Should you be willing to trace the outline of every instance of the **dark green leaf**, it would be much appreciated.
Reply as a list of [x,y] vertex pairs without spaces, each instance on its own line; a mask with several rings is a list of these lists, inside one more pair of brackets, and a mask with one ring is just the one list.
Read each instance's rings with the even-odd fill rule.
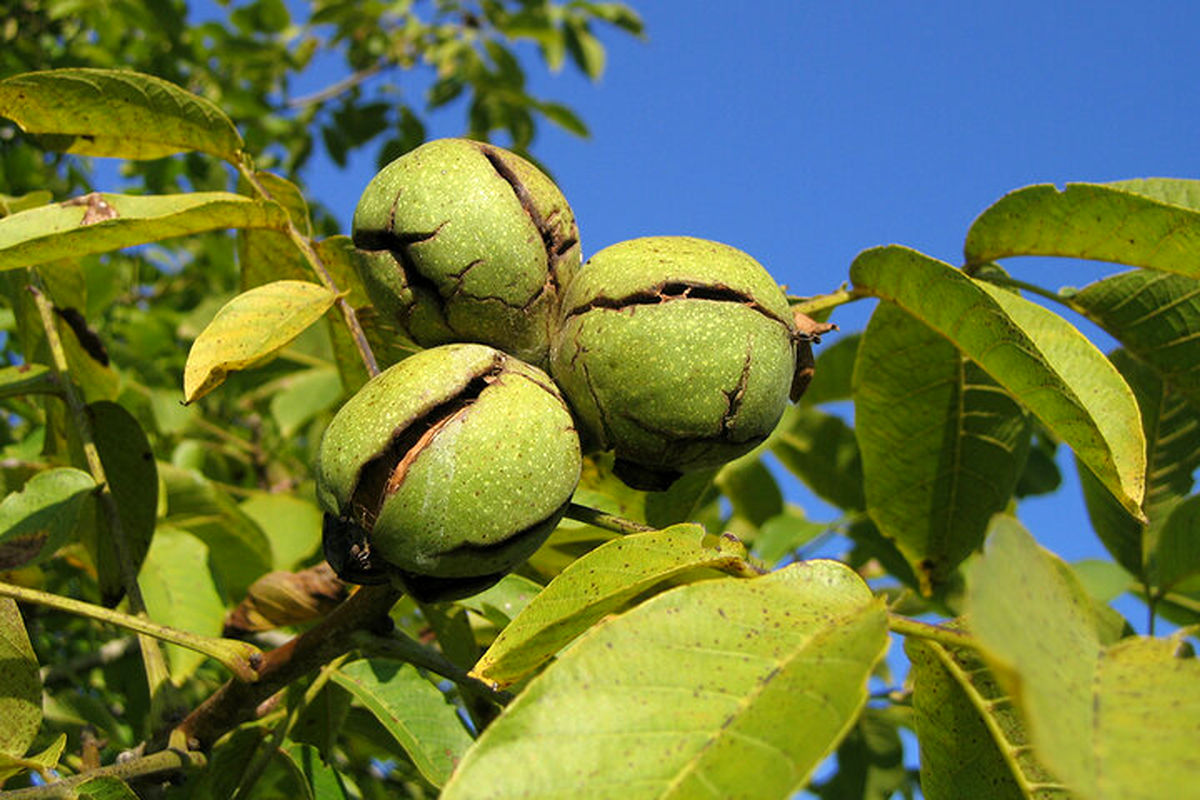
[[586,23],[575,18],[567,19],[564,29],[566,49],[579,69],[593,81],[598,80],[604,72],[606,59],[605,48],[590,31]]
[[816,358],[812,382],[799,402],[810,405],[847,400],[852,396],[852,377],[861,334],[854,333],[840,338],[830,344],[822,346]]
[[16,397],[28,394],[62,394],[62,388],[53,372],[46,367],[39,364],[24,365],[0,368],[0,398]]
[[865,507],[862,491],[862,472],[861,459],[854,431],[839,418],[808,406],[799,405],[789,407],[779,425],[768,441],[771,450],[785,467],[799,478],[823,500],[845,510],[859,510]]
[[773,566],[786,556],[794,552],[824,531],[830,529],[827,524],[807,519],[799,508],[789,506],[785,511],[768,519],[762,524],[754,544],[754,554],[769,566]]
[[884,302],[876,308],[858,349],[854,383],[857,439],[861,453],[867,508],[883,535],[894,541],[912,564],[926,594],[947,580],[957,565],[982,544],[991,516],[1008,505],[1031,438],[1028,418],[1017,404],[976,365],[962,356],[949,341],[896,306]]

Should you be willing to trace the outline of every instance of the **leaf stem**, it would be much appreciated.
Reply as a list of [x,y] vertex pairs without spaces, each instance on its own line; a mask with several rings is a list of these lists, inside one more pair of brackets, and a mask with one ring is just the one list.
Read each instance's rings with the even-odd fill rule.
[[172,741],[184,741],[190,749],[208,749],[223,734],[254,715],[258,706],[292,681],[308,673],[336,657],[354,648],[354,632],[376,626],[403,594],[391,585],[362,587],[313,627],[264,655],[258,670],[259,679],[254,683],[228,681],[188,715],[172,734]]
[[[336,302],[362,360],[370,376],[376,376],[380,370],[372,350],[355,312],[316,251],[310,238],[302,234],[287,214],[287,227],[284,231],[304,257],[323,285],[338,296]],[[267,200],[274,200],[270,193],[258,178],[247,157],[243,157],[235,166],[242,176],[258,195]]]
[[78,796],[77,788],[82,784],[97,778],[110,777],[125,780],[150,776],[155,774],[205,766],[206,760],[202,754],[173,749],[165,749],[148,755],[83,772],[77,775],[41,786],[21,789],[3,793],[4,800],[72,800]]
[[600,528],[622,534],[628,534],[648,532],[657,530],[651,526],[572,502],[568,506],[564,516],[568,518]]
[[262,652],[253,645],[235,640],[207,637],[155,623],[143,616],[135,616],[81,601],[33,589],[0,582],[0,595],[22,602],[35,604],[121,627],[139,634],[142,638],[150,637],[152,641],[161,640],[201,653],[222,663],[242,681],[254,681],[258,677],[254,666],[262,657]]
[[834,292],[806,297],[788,297],[791,309],[812,316],[841,305],[872,296],[868,293],[857,289],[848,288],[844,285]]
[[470,687],[483,693],[503,706],[513,699],[510,693],[496,689],[490,685],[470,675],[468,671],[453,663],[440,653],[399,631],[393,631],[385,637],[366,633],[360,634],[359,641],[364,654],[403,661],[449,680],[461,687]]
[[975,279],[998,285],[1017,289],[1031,293],[1063,305],[1069,308],[1073,308],[1068,297],[1056,292],[1034,284],[1004,275],[990,273],[981,275],[972,275]]
[[[31,268],[28,288],[37,309],[51,354],[52,368],[59,383],[91,475],[99,489],[98,501],[107,521],[116,556],[122,584],[133,614],[145,614],[146,608],[137,579],[138,568],[134,563],[116,502],[94,438],[90,416],[70,377],[70,370],[51,303],[39,273]],[[168,715],[169,672],[164,656],[155,639],[147,636],[139,636],[139,643],[152,705],[151,728]]]
[[966,647],[974,650],[978,649],[978,642],[969,634],[941,626],[922,622],[911,618],[889,612],[888,619],[888,629],[901,635],[930,640],[949,647],[958,648]]

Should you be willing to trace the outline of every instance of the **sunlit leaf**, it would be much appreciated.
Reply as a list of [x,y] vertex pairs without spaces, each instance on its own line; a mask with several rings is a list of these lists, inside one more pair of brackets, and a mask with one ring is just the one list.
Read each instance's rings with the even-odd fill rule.
[[955,567],[982,543],[991,516],[1009,504],[1030,440],[1029,418],[1007,394],[942,336],[896,306],[884,302],[877,307],[859,345],[854,379],[855,431],[862,456],[863,481],[868,511],[882,533],[894,542],[910,561],[926,594],[948,579]]
[[333,680],[347,691],[373,714],[409,756],[425,778],[436,786],[442,786],[472,741],[448,699],[411,665],[382,659],[362,659],[341,667],[333,674]]
[[1153,179],[1110,184],[1069,183],[1062,191],[1052,185],[1035,185],[1010,192],[982,213],[971,226],[966,239],[965,252],[967,264],[981,264],[1010,256],[1044,255],[1108,261],[1200,277],[1200,264],[1194,256],[1200,249],[1200,182],[1174,179]]
[[343,395],[342,380],[337,370],[332,367],[326,368],[317,368],[297,373],[285,380],[281,389],[271,397],[270,409],[284,437],[292,437],[305,424],[319,414],[334,407]]
[[754,579],[731,578],[686,585],[658,596],[592,629],[528,686],[483,733],[446,786],[443,797],[576,797],[583,786],[589,798],[733,797],[753,786],[758,797],[784,797],[803,786],[810,774],[853,725],[866,699],[866,678],[887,647],[885,608],[853,571],[834,561],[809,561]]
[[36,771],[44,775],[56,768],[67,743],[67,735],[63,733],[42,751],[35,754],[21,757],[12,755],[0,750],[0,786],[11,776],[26,771]]
[[1036,761],[1028,746],[1028,734],[1011,700],[997,684],[976,653],[966,649],[952,649],[935,642],[909,637],[904,646],[912,664],[914,726],[920,745],[921,789],[926,800],[958,800],[965,797],[1011,800],[1060,798],[1062,793],[1053,777]]
[[274,354],[320,318],[335,302],[337,295],[319,284],[296,281],[276,281],[240,294],[227,303],[195,340],[189,353],[184,374],[184,402],[192,402],[208,393],[223,383],[228,372],[247,368]]
[[[139,578],[149,617],[156,622],[193,633],[216,637],[222,634],[225,606],[214,584],[213,574],[206,567],[209,554],[206,544],[188,532],[167,526],[160,526],[156,532]],[[201,653],[167,643],[164,647],[174,680],[181,681],[190,675],[206,657]]]
[[27,267],[64,258],[75,258],[202,232],[232,228],[282,228],[286,222],[282,208],[274,203],[254,200],[227,192],[201,192],[187,194],[142,196],[93,193],[62,202],[25,211],[0,219],[0,271]]
[[473,611],[493,623],[500,629],[506,626],[543,590],[543,586],[520,575],[510,573],[487,590],[458,601],[460,605]]
[[1105,278],[1067,296],[1066,301],[1071,307],[1099,325],[1122,343],[1128,351],[1154,369],[1171,387],[1187,396],[1195,406],[1200,407],[1200,307],[1200,279],[1145,270],[1134,270]]
[[72,468],[54,468],[34,475],[19,491],[8,494],[0,504],[0,570],[12,569],[30,563],[36,563],[51,556],[72,539],[79,514],[85,499],[97,486],[88,473]]
[[78,800],[139,800],[137,796],[128,785],[118,778],[109,776],[101,776],[87,780],[75,787],[77,794]]
[[4,679],[0,683],[0,753],[19,758],[24,755],[36,736],[42,719],[42,690],[37,661],[16,602],[8,598],[0,598],[0,663],[4,664]]
[[321,544],[322,512],[313,502],[293,495],[284,493],[268,494],[254,494],[238,505],[238,509],[256,523],[269,540],[275,569],[294,570],[319,552]]
[[509,686],[553,657],[561,648],[608,613],[618,610],[634,598],[661,582],[701,567],[738,572],[746,569],[744,546],[725,537],[710,535],[697,525],[684,524],[663,530],[630,535],[606,543],[570,564],[505,628],[474,667],[473,675],[499,686]]
[[891,246],[864,251],[851,265],[851,277],[857,287],[903,308],[950,341],[1043,422],[1048,429],[1073,448],[1076,454],[1131,513],[1140,517],[1145,475],[1145,443],[1133,394],[1113,366],[1082,334],[1060,317],[1005,290],[971,278],[941,262],[906,248]]
[[997,526],[983,557],[973,564],[968,579],[968,619],[986,660],[1002,685],[1017,700],[1037,755],[1068,787],[1082,797],[1163,798],[1188,794],[1199,764],[1195,744],[1200,738],[1200,664],[1180,642],[1132,637],[1113,642],[1098,626],[1094,606],[1070,571],[1039,550],[1031,537],[1014,522]]
[[112,156],[131,159],[152,159],[196,149],[233,162],[244,143],[230,119],[213,103],[158,77],[127,71],[73,68],[21,74],[0,81],[0,115],[14,120],[25,132],[38,135],[41,144],[49,149],[92,156]]
[[1079,470],[1086,507],[1094,530],[1114,558],[1130,573],[1146,578],[1147,559],[1152,557],[1158,535],[1175,506],[1191,493],[1193,485],[1193,474],[1200,465],[1200,423],[1193,404],[1159,376],[1156,370],[1121,349],[1111,354],[1110,358],[1135,394],[1141,414],[1141,423],[1147,439],[1146,495],[1142,506],[1148,522],[1136,520],[1112,497],[1086,469]]

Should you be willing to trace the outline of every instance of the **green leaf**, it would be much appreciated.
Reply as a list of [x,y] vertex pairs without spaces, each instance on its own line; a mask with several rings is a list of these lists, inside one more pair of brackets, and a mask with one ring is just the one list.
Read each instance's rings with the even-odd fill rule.
[[[122,405],[102,400],[87,406],[95,444],[115,503],[126,551],[135,575],[147,552],[155,529],[158,500],[158,474],[152,448],[138,421]],[[116,532],[112,529],[109,516],[102,503],[95,503],[95,524],[84,529],[81,538],[96,566],[101,593],[106,604],[114,604],[125,592],[115,542]]]
[[[148,616],[157,623],[198,634],[219,637],[222,633],[226,607],[216,588],[212,574],[206,566],[210,550],[205,543],[186,531],[163,525],[156,532],[139,577]],[[174,681],[180,682],[189,677],[206,657],[200,652],[168,644],[164,646]]]
[[1067,443],[1130,513],[1140,517],[1145,475],[1145,443],[1133,394],[1114,367],[1084,336],[1060,317],[1005,290],[971,278],[943,263],[903,247],[891,246],[868,250],[858,256],[850,268],[855,286],[903,308],[949,340],[1043,422],[1050,431]]
[[289,438],[297,434],[301,427],[318,415],[334,407],[343,396],[342,380],[336,368],[316,368],[296,373],[284,379],[280,390],[272,396],[269,404],[272,415],[279,426],[282,435]]
[[758,457],[747,456],[726,464],[718,473],[714,481],[717,487],[730,501],[734,517],[739,518],[756,530],[769,519],[783,513],[784,501],[782,493],[772,474]]
[[18,269],[66,258],[75,258],[202,232],[232,228],[281,228],[286,224],[284,211],[275,203],[254,200],[227,192],[200,192],[186,194],[141,196],[93,193],[62,202],[25,211],[0,219],[0,270]]
[[823,500],[844,510],[859,510],[865,508],[862,490],[862,472],[861,457],[853,429],[838,417],[805,405],[797,405],[788,407],[781,422],[768,440],[771,450],[785,467]]
[[320,552],[322,529],[322,512],[313,502],[288,494],[261,494],[253,495],[238,505],[239,511],[255,523],[270,542],[270,550],[273,555],[272,567],[279,570],[294,571]]
[[[0,754],[21,758],[34,740],[42,719],[42,689],[37,661],[16,602],[8,598],[0,598],[0,664],[4,664],[3,679],[0,683]],[[0,772],[0,783],[5,776]]]
[[84,155],[142,159],[153,159],[195,149],[235,163],[244,142],[231,121],[215,104],[157,77],[126,71],[76,68],[27,73],[0,80],[0,114],[15,121],[25,132],[38,135],[43,146],[49,149]]
[[[66,733],[61,733],[56,740],[39,753],[29,756],[21,757],[10,755],[0,749],[0,786],[11,776],[29,770],[34,770],[45,776],[57,767],[66,746],[67,740]],[[82,721],[85,725],[91,721]]]
[[50,394],[61,395],[63,390],[52,370],[40,364],[27,364],[0,368],[0,398],[20,397],[29,394]]
[[222,597],[231,605],[241,601],[253,581],[273,568],[272,545],[265,534],[225,491],[198,473],[161,462],[158,468],[167,492],[167,511],[163,521],[173,527],[184,529],[201,539],[208,547],[209,568],[215,577]]
[[769,566],[773,566],[786,556],[794,552],[824,531],[830,529],[828,524],[807,519],[798,507],[788,506],[784,512],[770,518],[763,523],[754,544],[754,554]]
[[914,781],[903,761],[903,747],[899,732],[900,716],[895,709],[886,710],[868,707],[837,750],[838,771],[830,780],[813,789],[820,800],[883,800],[894,797],[896,792],[911,800]]
[[1200,182],[1168,178],[1113,184],[1068,183],[1063,191],[1052,185],[1033,185],[1007,194],[981,214],[969,229],[964,250],[967,263],[974,266],[1010,256],[1033,255],[1058,256],[1106,261],[1200,277],[1200,265],[1193,256],[1200,248]]
[[[305,280],[311,277],[311,269],[303,254],[283,230],[249,228],[239,231],[237,245],[238,261],[241,268],[241,287],[243,291],[277,280]],[[270,195],[272,200],[282,206],[301,235],[312,238],[312,231],[308,205],[299,188],[286,179],[267,172],[257,172],[256,177]],[[238,185],[238,191],[251,197],[258,196],[243,178]]]
[[479,593],[458,601],[458,604],[473,611],[491,622],[499,628],[504,628],[543,590],[543,586],[520,575],[509,573],[491,587]]
[[822,347],[816,359],[812,381],[799,402],[808,405],[814,405],[851,399],[852,392],[852,377],[861,335],[856,333],[843,336],[830,344]]
[[79,800],[138,800],[138,797],[127,784],[117,778],[108,776],[102,776],[87,780],[75,787]]
[[868,511],[882,534],[894,541],[918,575],[923,593],[928,594],[947,581],[960,562],[981,545],[992,515],[1004,509],[1012,496],[1030,440],[1029,418],[1007,394],[942,336],[896,306],[884,302],[877,307],[863,335],[854,372],[855,430],[862,456],[863,483]]
[[18,197],[0,193],[0,218],[25,210],[48,204],[53,201],[53,194],[47,190],[42,189],[32,191]]
[[591,135],[588,126],[568,107],[558,103],[550,102],[535,103],[536,108],[552,122],[565,130],[582,138],[587,138]]
[[1087,286],[1065,298],[1069,306],[1100,326],[1123,343],[1128,351],[1151,367],[1173,388],[1187,396],[1195,406],[1200,407],[1200,339],[1196,335],[1200,330],[1200,279],[1144,270],[1136,270],[1108,277]]
[[373,714],[404,750],[424,777],[436,786],[442,786],[472,741],[459,719],[454,705],[411,665],[383,659],[361,659],[339,668],[333,675],[333,680],[349,692]]
[[998,685],[977,654],[965,649],[951,649],[935,642],[908,637],[904,648],[911,661],[912,700],[915,728],[920,745],[921,789],[926,800],[958,800],[967,796],[992,800],[1062,797],[1053,777],[1037,762],[1028,746],[1028,735],[1011,699]]
[[647,523],[656,528],[664,528],[693,519],[706,500],[713,492],[713,481],[719,468],[711,467],[687,472],[664,491],[648,493],[645,497],[645,515]]
[[593,81],[598,80],[604,72],[606,59],[605,48],[600,42],[590,31],[585,23],[575,19],[569,19],[564,27],[565,43],[568,52],[579,69]]
[[1146,493],[1143,508],[1148,524],[1135,519],[1100,486],[1098,480],[1082,467],[1079,471],[1086,507],[1093,526],[1098,536],[1115,559],[1132,574],[1146,579],[1146,559],[1152,554],[1157,537],[1173,508],[1192,491],[1194,471],[1200,467],[1200,426],[1193,405],[1169,384],[1162,380],[1153,368],[1134,358],[1122,349],[1111,354],[1110,358],[1133,391],[1141,412],[1141,424],[1147,439]]
[[189,353],[184,373],[185,402],[190,403],[210,392],[223,383],[228,372],[247,368],[263,360],[285,346],[311,325],[318,321],[337,299],[337,295],[319,284],[296,281],[277,281],[244,292],[226,303],[196,339]]
[[1169,591],[1200,573],[1200,495],[1193,495],[1174,507],[1163,525],[1150,542],[1146,556],[1146,572],[1151,584],[1160,591]]
[[571,563],[504,629],[474,667],[474,676],[498,686],[508,686],[526,676],[554,656],[564,646],[603,617],[618,610],[656,585],[702,567],[740,573],[747,568],[745,548],[728,538],[709,535],[699,525],[681,524],[664,530],[630,535],[610,541]]
[[73,538],[80,510],[85,500],[97,486],[88,473],[72,468],[55,468],[35,474],[19,491],[8,494],[0,504],[0,570],[14,569],[25,564],[37,563],[52,556]]
[[758,797],[784,797],[803,786],[814,769],[852,727],[866,701],[866,679],[887,647],[886,609],[856,574],[838,562],[810,560],[755,579],[731,578],[678,587],[594,628],[529,685],[481,735],[444,789],[443,800],[467,797],[576,797],[583,786],[589,798],[733,797],[752,787]]
[[1180,642],[1132,637],[1113,642],[1098,627],[1094,607],[1072,572],[1038,549],[1032,538],[1012,521],[998,527],[981,558],[973,564],[968,577],[967,609],[972,631],[981,643],[983,656],[1009,694],[1017,700],[1039,759],[1081,797],[1161,798],[1185,795],[1192,789],[1197,767],[1195,743],[1200,740],[1200,665]]
[[312,789],[312,796],[321,800],[349,800],[350,796],[339,773],[323,759],[315,747],[301,743],[289,742],[281,748],[281,754],[289,760]]

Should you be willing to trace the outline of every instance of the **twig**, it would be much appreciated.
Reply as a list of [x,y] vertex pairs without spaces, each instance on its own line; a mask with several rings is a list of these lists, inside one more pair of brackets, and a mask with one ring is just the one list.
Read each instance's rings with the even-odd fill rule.
[[656,530],[654,527],[572,502],[568,506],[564,516],[568,518],[600,528],[622,534],[628,534],[648,532]]
[[249,643],[233,640],[207,637],[154,623],[144,616],[135,616],[70,598],[0,582],[0,596],[8,597],[21,602],[32,603],[118,626],[140,634],[140,643],[147,639],[155,644],[160,640],[193,650],[220,661],[242,681],[254,681],[257,677],[254,666],[262,657],[262,652]]
[[223,734],[251,717],[258,706],[289,683],[353,648],[355,632],[378,624],[403,594],[388,584],[361,588],[316,625],[280,647],[265,654],[258,671],[259,679],[254,683],[229,681],[197,707],[172,733],[172,743],[186,743],[189,749],[208,749]]
[[[70,377],[70,371],[51,303],[46,297],[44,285],[37,270],[30,270],[28,287],[38,311],[52,358],[52,367],[60,384],[92,478],[100,489],[98,499],[109,527],[122,583],[131,611],[135,614],[145,614],[146,608],[137,580],[137,567],[134,563],[119,512],[94,437],[90,419]],[[164,656],[155,639],[148,636],[141,636],[139,642],[152,705],[151,727],[155,728],[168,714],[169,672]]]
[[925,623],[900,615],[889,613],[888,618],[888,626],[891,631],[902,635],[931,640],[952,648],[969,648],[976,651],[980,646],[975,638],[966,633],[941,626]]
[[111,777],[123,780],[142,778],[161,773],[205,766],[206,760],[202,754],[173,749],[166,749],[152,754],[87,771],[66,779],[40,786],[0,793],[3,800],[42,800],[75,799],[78,795],[76,790],[79,785],[96,778]]
[[[301,233],[288,215],[286,234],[301,253],[321,282],[326,288],[338,295],[336,302],[362,360],[370,376],[377,375],[380,371],[372,350],[355,312],[339,288],[308,237]],[[253,168],[248,162],[248,158],[244,158],[235,165],[247,183],[264,199],[273,200],[270,193],[258,178]]]
[[319,91],[287,101],[286,107],[295,109],[323,103],[349,89],[362,83],[382,70],[387,62],[381,58],[376,64],[358,71],[335,83]]
[[824,311],[871,296],[867,293],[856,289],[848,289],[844,285],[837,290],[831,293],[800,298],[789,298],[789,303],[793,311],[797,311],[810,316],[817,315]]

